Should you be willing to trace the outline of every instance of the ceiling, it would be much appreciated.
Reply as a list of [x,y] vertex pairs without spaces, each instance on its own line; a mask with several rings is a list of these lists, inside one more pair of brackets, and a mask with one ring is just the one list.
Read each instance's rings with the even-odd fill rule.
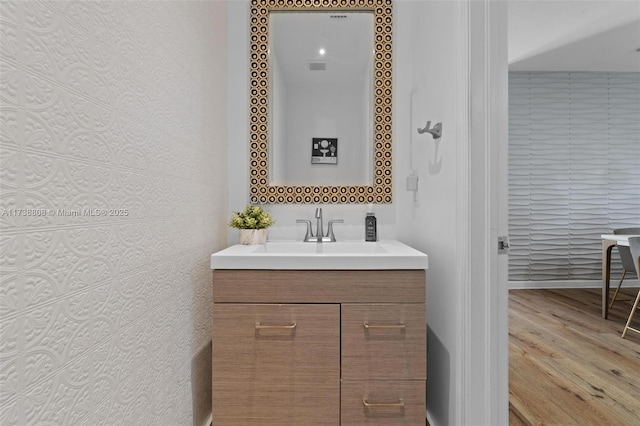
[[[373,62],[373,33],[374,25],[372,13],[352,12],[348,13],[326,12],[287,12],[270,13],[270,36],[269,55],[274,57],[287,84],[362,82]],[[324,64],[324,70],[310,70],[313,64]],[[320,48],[324,49],[324,54],[320,54]]]
[[568,1],[544,0],[509,0],[509,26],[508,30],[509,48],[509,71],[583,71],[640,72],[640,52],[635,51],[640,47],[640,0],[604,0],[594,1],[572,0]]

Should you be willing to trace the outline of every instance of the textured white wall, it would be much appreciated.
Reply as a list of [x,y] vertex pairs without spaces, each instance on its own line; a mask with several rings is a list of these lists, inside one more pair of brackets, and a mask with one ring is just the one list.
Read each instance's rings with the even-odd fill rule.
[[[640,73],[561,72],[549,73],[542,72],[524,73],[510,73],[509,140],[509,189],[510,279],[529,281],[556,280],[601,280],[601,235],[621,227],[640,226]],[[616,261],[617,274],[622,269]]]
[[[0,175],[1,179],[0,294],[0,425],[51,424],[192,425],[211,402],[194,399],[194,388],[210,386],[210,373],[199,369],[198,357],[210,342],[211,302],[209,254],[226,246],[226,5],[221,2],[41,2],[1,1],[0,6]],[[61,216],[80,209],[128,209],[125,216]],[[11,209],[32,209],[17,214]]]

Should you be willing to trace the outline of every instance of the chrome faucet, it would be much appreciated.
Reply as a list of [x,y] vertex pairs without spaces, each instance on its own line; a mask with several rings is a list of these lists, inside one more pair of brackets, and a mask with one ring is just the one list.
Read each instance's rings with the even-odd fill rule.
[[323,227],[323,219],[322,210],[321,208],[317,208],[315,213],[315,217],[317,220],[316,232],[317,242],[320,243],[322,242],[322,238],[324,237],[323,232],[324,228]]
[[306,233],[304,238],[304,242],[315,242],[319,243],[328,242],[337,242],[333,230],[333,223],[343,223],[343,219],[329,220],[328,225],[327,233],[324,234],[322,208],[316,208],[315,217],[317,219],[316,234],[314,235],[312,228],[311,221],[299,219],[295,223],[306,223]]

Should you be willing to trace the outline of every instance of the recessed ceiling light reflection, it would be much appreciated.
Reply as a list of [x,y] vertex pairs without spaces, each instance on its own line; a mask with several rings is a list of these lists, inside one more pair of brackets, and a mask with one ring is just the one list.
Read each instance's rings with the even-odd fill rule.
[[319,51],[320,56],[324,56],[326,54],[326,50],[324,48],[320,48]]

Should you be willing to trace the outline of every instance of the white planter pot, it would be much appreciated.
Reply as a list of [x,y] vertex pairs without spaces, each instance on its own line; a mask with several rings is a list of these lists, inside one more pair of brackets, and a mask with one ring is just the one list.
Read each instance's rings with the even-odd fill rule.
[[267,229],[239,229],[239,240],[240,244],[246,245],[265,244],[267,240]]

